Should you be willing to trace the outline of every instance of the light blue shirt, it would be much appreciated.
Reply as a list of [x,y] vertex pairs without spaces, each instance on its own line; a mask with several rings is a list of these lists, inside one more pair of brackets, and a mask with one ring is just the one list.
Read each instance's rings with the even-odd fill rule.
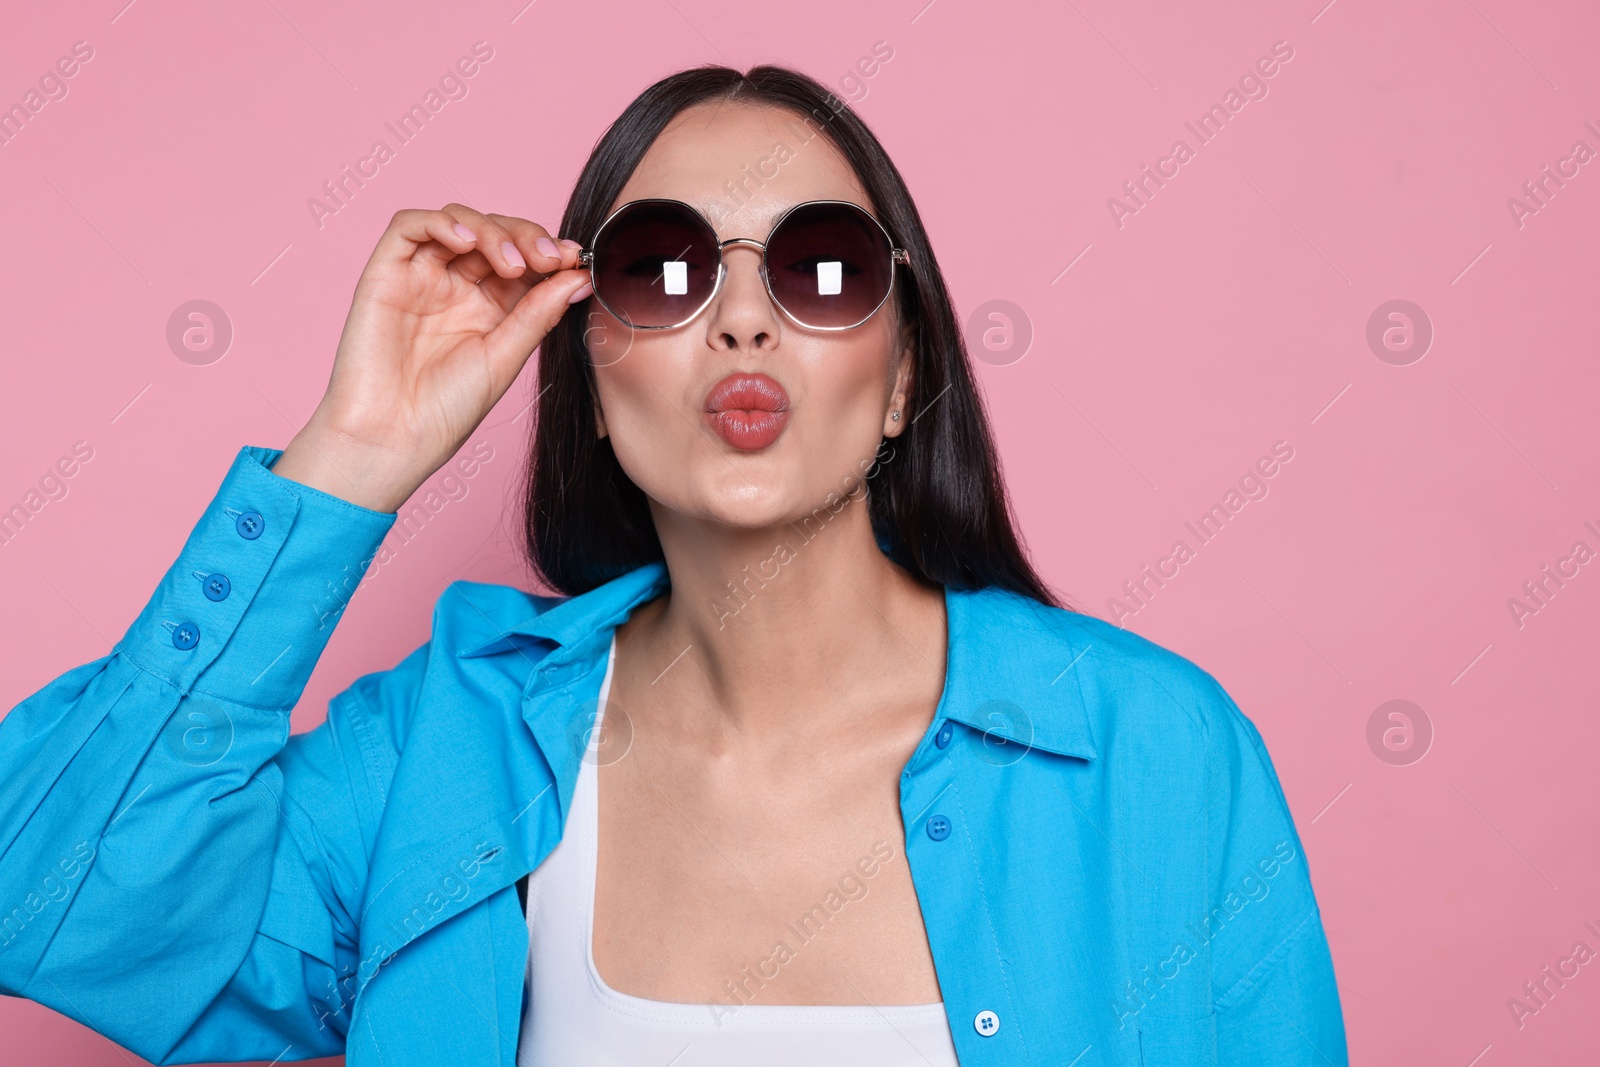
[[[538,597],[506,586],[454,582],[436,602],[431,639],[391,670],[362,677],[332,701],[322,726],[289,737],[290,715],[343,607],[396,517],[366,510],[271,474],[278,451],[244,448],[150,602],[111,653],[55,679],[0,721],[0,991],[46,1003],[157,1063],[347,1055],[351,1067],[514,1064],[529,938],[515,886],[560,840],[615,626],[669,586],[664,566],[648,564],[575,598]],[[1182,657],[1101,621],[998,590],[949,590],[945,692],[899,782],[904,844],[960,1063],[980,1065],[1345,1065],[1347,1056],[1339,997],[1305,855],[1261,736],[1212,677]]]

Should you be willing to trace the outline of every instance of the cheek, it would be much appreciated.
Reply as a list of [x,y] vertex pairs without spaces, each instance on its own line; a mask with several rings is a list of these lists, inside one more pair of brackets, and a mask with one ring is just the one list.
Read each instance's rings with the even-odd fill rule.
[[804,403],[784,438],[802,500],[817,500],[838,489],[841,480],[861,470],[861,459],[876,454],[883,436],[885,407],[894,387],[892,365],[886,354],[886,338],[868,335],[850,339],[826,342],[803,361]]
[[892,388],[892,374],[881,347],[875,344],[847,344],[836,342],[820,349],[814,359],[807,360],[805,371],[807,425],[818,432],[853,439],[868,433],[875,438],[881,433],[882,408]]
[[815,423],[831,432],[854,438],[871,436],[874,448],[881,433],[884,408],[893,391],[896,367],[892,354],[890,333],[880,316],[869,324],[836,339],[823,342],[807,353],[803,360],[808,397]]
[[629,354],[634,338],[634,332],[600,309],[596,303],[591,301],[585,314],[583,334],[583,344],[590,360],[597,370],[617,365]]
[[683,407],[683,380],[669,359],[655,358],[646,347],[640,346],[629,352],[627,357],[607,366],[596,366],[595,377],[607,432],[620,460],[626,455],[648,456],[654,451],[673,448],[672,442],[695,430],[684,416],[694,414]]
[[673,345],[636,340],[624,358],[595,368],[595,378],[609,442],[625,474],[650,497],[676,509],[691,506],[685,495],[695,470],[708,446],[700,427],[695,402],[689,395],[692,376],[687,359],[673,352]]

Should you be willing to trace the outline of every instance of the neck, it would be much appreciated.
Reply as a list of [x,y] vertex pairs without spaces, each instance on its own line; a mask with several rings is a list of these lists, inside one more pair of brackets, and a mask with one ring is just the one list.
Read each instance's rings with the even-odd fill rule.
[[[918,580],[883,555],[872,534],[866,496],[846,497],[837,513],[823,509],[803,522],[759,529],[741,529],[661,512],[655,517],[672,586],[669,594],[639,611],[625,625],[625,638],[640,637],[639,647],[663,680],[676,670],[699,675],[693,686],[709,698],[708,714],[752,737],[828,727],[861,711],[861,698],[904,702],[905,694],[939,690],[944,678],[946,623],[942,588]],[[681,674],[671,691],[690,680]]]

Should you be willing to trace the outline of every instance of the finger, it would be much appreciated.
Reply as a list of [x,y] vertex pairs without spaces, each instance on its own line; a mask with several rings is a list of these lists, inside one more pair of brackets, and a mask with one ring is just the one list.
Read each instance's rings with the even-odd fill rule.
[[[423,212],[431,217],[427,229],[430,234],[449,234],[453,240],[439,239],[437,244],[417,247],[413,258],[431,259],[440,264],[451,262],[455,256],[470,249],[479,252],[498,276],[509,279],[521,277],[527,271],[527,261],[506,230],[488,216],[462,204],[452,202],[438,212]],[[470,279],[476,281],[487,275],[479,275]]]
[[456,204],[449,204],[444,210],[404,209],[395,213],[373,251],[369,264],[378,261],[404,262],[419,259],[442,263],[474,250],[478,244],[477,235],[468,228],[456,229],[459,221],[451,209],[470,210]]
[[487,217],[501,228],[522,252],[530,268],[546,275],[565,269],[571,269],[577,265],[576,247],[569,249],[556,241],[545,227],[524,218],[491,213]]
[[585,298],[592,290],[589,285],[590,272],[584,269],[559,271],[530,289],[497,326],[485,335],[484,342],[492,366],[501,383],[508,387],[530,355],[573,304],[571,297]]
[[494,292],[504,308],[508,309],[532,285],[544,279],[547,274],[528,267],[519,277],[509,278],[501,276],[487,258],[475,249],[449,261],[445,268],[458,274],[470,283],[477,284],[486,291]]
[[469,283],[490,285],[503,284],[515,284],[499,277],[490,261],[480,252],[474,249],[449,261],[445,268],[460,275]]

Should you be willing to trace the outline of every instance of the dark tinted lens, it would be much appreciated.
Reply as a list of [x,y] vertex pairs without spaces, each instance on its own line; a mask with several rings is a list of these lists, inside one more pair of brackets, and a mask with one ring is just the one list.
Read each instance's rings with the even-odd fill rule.
[[592,277],[596,295],[615,316],[635,326],[669,326],[687,320],[707,301],[715,285],[719,261],[715,234],[693,210],[680,203],[646,200],[625,207],[603,226],[595,244]]
[[862,208],[842,203],[817,203],[798,206],[784,218],[769,239],[767,255],[770,287],[775,298],[796,320],[813,327],[832,328],[853,326],[863,321],[880,305],[889,292],[892,266],[890,242],[878,224]]

